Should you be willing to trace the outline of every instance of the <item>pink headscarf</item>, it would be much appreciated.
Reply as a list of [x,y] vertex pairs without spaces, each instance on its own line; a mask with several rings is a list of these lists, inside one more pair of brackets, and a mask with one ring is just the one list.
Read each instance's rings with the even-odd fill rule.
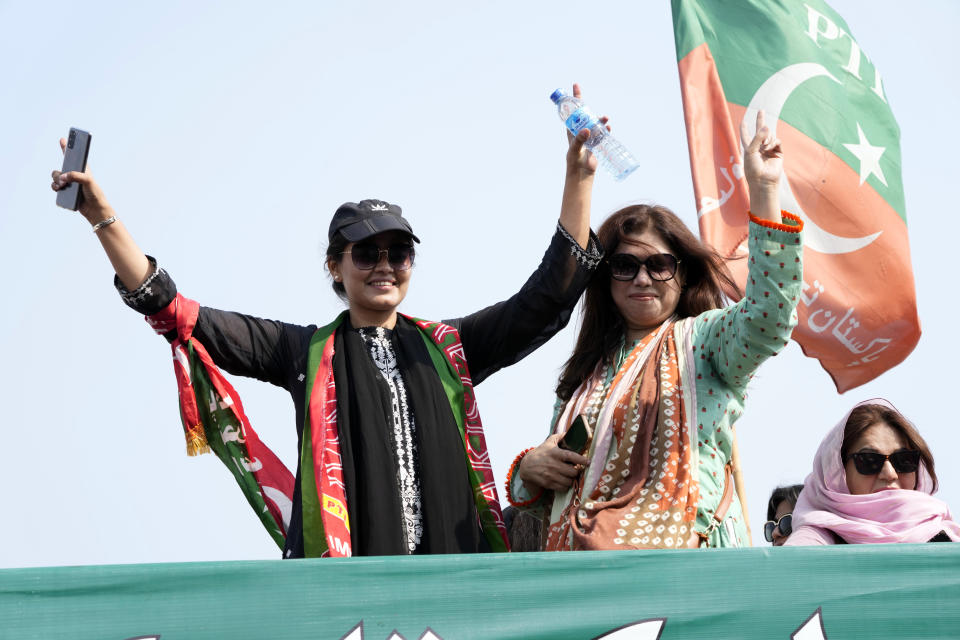
[[[954,522],[946,503],[933,496],[934,483],[922,460],[918,470],[916,490],[891,490],[862,495],[850,495],[846,482],[845,468],[839,455],[849,413],[830,431],[818,449],[811,474],[806,479],[793,513],[794,530],[802,526],[812,526],[830,530],[849,543],[924,543],[943,531],[954,541],[960,541],[960,525]],[[872,399],[857,404],[854,408],[864,405],[880,405],[896,411],[892,404],[882,399]]]

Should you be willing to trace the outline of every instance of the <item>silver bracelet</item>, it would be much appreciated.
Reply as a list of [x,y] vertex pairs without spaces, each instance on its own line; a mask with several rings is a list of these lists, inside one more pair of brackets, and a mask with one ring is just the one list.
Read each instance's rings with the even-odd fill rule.
[[108,218],[97,223],[92,227],[92,231],[95,233],[102,228],[107,226],[113,223],[117,220],[116,216],[112,216]]

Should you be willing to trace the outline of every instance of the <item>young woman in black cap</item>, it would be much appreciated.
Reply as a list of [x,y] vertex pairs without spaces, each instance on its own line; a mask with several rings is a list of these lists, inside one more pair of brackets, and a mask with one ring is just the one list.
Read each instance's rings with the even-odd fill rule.
[[[54,191],[74,182],[81,184],[85,201],[79,210],[92,225],[116,272],[115,284],[128,305],[139,312],[172,343],[188,454],[212,449],[231,470],[250,503],[287,557],[449,553],[507,550],[506,536],[472,387],[502,367],[518,362],[565,326],[601,254],[589,227],[591,190],[597,161],[583,148],[584,137],[570,140],[560,221],[540,265],[515,296],[475,313],[440,323],[418,320],[397,313],[410,284],[417,237],[398,206],[377,199],[343,204],[330,224],[327,264],[336,292],[349,308],[327,326],[299,326],[203,307],[179,294],[171,277],[137,247],[90,174],[53,172]],[[253,377],[288,389],[294,401],[300,453],[296,474],[291,474],[250,428],[239,399],[219,368],[236,375]]]

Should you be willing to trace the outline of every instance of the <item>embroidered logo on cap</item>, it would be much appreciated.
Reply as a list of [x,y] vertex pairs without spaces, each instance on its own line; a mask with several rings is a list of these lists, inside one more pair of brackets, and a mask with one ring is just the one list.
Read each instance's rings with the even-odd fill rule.
[[374,211],[386,211],[388,210],[388,206],[384,203],[378,203],[380,204],[371,205],[371,210]]

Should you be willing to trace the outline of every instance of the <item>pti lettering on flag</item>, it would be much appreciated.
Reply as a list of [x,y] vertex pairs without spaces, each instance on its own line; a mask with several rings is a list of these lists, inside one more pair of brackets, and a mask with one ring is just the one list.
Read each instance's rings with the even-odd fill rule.
[[793,335],[807,355],[819,359],[841,393],[869,381],[907,358],[920,336],[907,232],[898,127],[886,98],[881,76],[839,15],[821,0],[723,0],[672,0],[674,28],[698,219],[702,238],[725,257],[738,282],[745,283],[748,197],[742,167],[742,150],[738,132],[744,118],[753,136],[757,110],[765,110],[768,125],[784,144],[785,158],[780,187],[782,207],[805,220],[804,283],[798,310],[800,322]]

